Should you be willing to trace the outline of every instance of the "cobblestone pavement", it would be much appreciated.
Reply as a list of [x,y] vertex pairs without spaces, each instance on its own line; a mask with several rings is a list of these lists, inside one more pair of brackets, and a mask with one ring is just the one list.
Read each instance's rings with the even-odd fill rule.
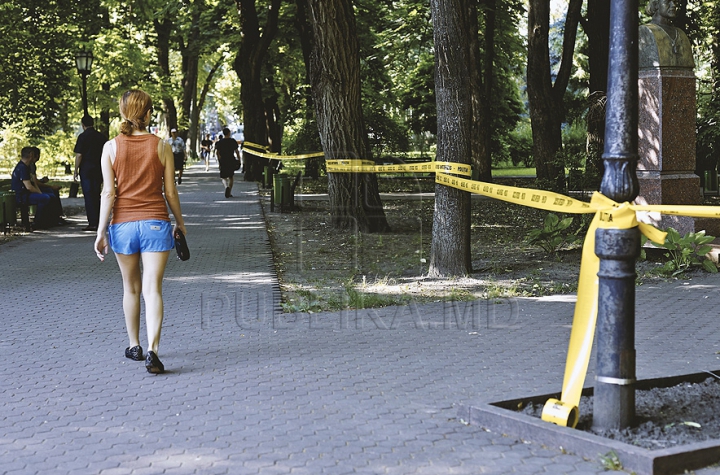
[[[127,344],[121,308],[121,280],[114,258],[99,263],[91,249],[95,234],[79,231],[86,224],[78,218],[72,225],[37,233],[0,246],[0,297],[3,321],[0,348],[5,362],[0,368],[0,474],[9,474],[439,474],[604,474],[600,463],[467,425],[456,419],[456,405],[552,392],[560,386],[574,302],[568,297],[511,300],[492,305],[487,302],[448,303],[313,315],[280,314],[278,288],[256,185],[238,181],[229,200],[215,174],[193,166],[179,187],[192,255],[188,262],[169,261],[164,288],[165,318],[160,354],[168,373],[150,376],[141,364],[123,357]],[[637,366],[640,379],[719,369],[717,336],[718,277],[638,287]],[[712,467],[697,474],[720,473]]]

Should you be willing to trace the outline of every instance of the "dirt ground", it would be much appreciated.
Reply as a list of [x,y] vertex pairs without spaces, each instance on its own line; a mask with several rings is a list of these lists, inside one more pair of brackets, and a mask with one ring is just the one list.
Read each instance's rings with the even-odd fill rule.
[[[432,179],[381,179],[379,183],[386,214],[392,232],[377,234],[357,234],[331,228],[329,203],[326,196],[305,196],[314,193],[322,193],[324,184],[304,181],[296,199],[297,210],[285,213],[271,211],[269,191],[262,190],[264,209],[283,297],[283,307],[286,312],[315,312],[354,308],[367,308],[444,300],[461,300],[574,293],[577,289],[580,261],[580,241],[554,255],[527,243],[528,231],[542,226],[546,212],[477,196],[472,201],[471,244],[472,274],[466,278],[439,279],[427,277],[430,255],[434,201],[432,196],[407,196],[403,191],[430,192],[435,190]],[[644,262],[638,264],[639,282],[659,278],[650,272],[658,263]],[[571,229],[583,236],[591,216],[575,215]],[[503,183],[516,186],[528,185],[511,180]]]
[[[562,249],[556,254],[548,254],[539,247],[526,242],[528,232],[542,225],[546,212],[475,196],[472,201],[471,236],[472,275],[463,278],[441,279],[428,277],[434,206],[434,197],[426,195],[434,191],[434,180],[428,179],[379,178],[385,212],[392,232],[376,234],[356,234],[331,228],[329,202],[326,195],[327,182],[323,180],[307,180],[301,183],[295,210],[285,213],[270,210],[270,190],[261,190],[261,197],[282,292],[282,305],[285,312],[309,312],[334,311],[349,308],[369,308],[446,300],[464,300],[576,293],[580,263],[580,242]],[[662,278],[652,272],[658,265],[659,252],[652,259],[638,263],[638,284]],[[571,229],[582,237],[591,216],[575,215]],[[22,237],[23,233],[16,228],[7,235],[0,233],[0,244]],[[67,207],[67,217],[85,213],[82,207]],[[522,180],[503,180],[504,185],[531,186]]]
[[[720,414],[716,411],[720,400],[720,376],[714,375],[701,383],[684,383],[666,388],[655,388],[636,391],[636,424],[631,428],[620,430],[593,431],[592,427],[593,401],[592,397],[583,396],[580,403],[581,415],[577,429],[594,433],[601,436],[648,449],[655,450],[704,441],[720,439]],[[542,414],[543,404],[530,404],[521,411],[525,414],[540,418]]]

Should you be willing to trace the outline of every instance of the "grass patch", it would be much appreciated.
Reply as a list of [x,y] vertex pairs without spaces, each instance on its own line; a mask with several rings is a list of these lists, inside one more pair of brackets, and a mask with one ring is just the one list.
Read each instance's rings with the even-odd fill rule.
[[492,170],[492,177],[507,177],[514,176],[531,177],[535,177],[536,173],[536,169],[533,167],[510,167],[506,168],[498,168]]

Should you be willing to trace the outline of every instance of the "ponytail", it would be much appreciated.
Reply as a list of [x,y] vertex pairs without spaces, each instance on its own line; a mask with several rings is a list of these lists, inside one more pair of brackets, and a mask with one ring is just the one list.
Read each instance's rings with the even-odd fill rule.
[[148,124],[145,119],[148,112],[152,107],[152,101],[149,95],[141,90],[129,90],[123,94],[119,101],[119,108],[123,120],[120,126],[120,132],[125,135],[130,135],[137,130],[145,130]]

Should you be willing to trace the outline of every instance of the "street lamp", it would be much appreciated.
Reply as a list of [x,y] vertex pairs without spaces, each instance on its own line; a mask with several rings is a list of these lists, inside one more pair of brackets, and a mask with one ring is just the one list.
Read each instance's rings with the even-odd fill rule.
[[93,60],[93,56],[92,51],[82,49],[75,55],[77,69],[82,78],[82,95],[84,115],[88,117],[87,92],[87,88],[86,79],[88,74],[90,73]]
[[[595,252],[600,259],[598,278],[598,298],[596,363],[596,382],[594,390],[592,428],[597,429],[621,429],[631,426],[635,420],[635,397],[636,367],[634,342],[635,336],[635,261],[640,252],[640,232],[636,226],[629,229],[597,229]],[[633,201],[638,194],[638,181],[636,171],[638,150],[638,0],[611,0],[611,17],[606,116],[606,127],[603,158],[605,170],[601,185],[601,193],[619,203]]]

